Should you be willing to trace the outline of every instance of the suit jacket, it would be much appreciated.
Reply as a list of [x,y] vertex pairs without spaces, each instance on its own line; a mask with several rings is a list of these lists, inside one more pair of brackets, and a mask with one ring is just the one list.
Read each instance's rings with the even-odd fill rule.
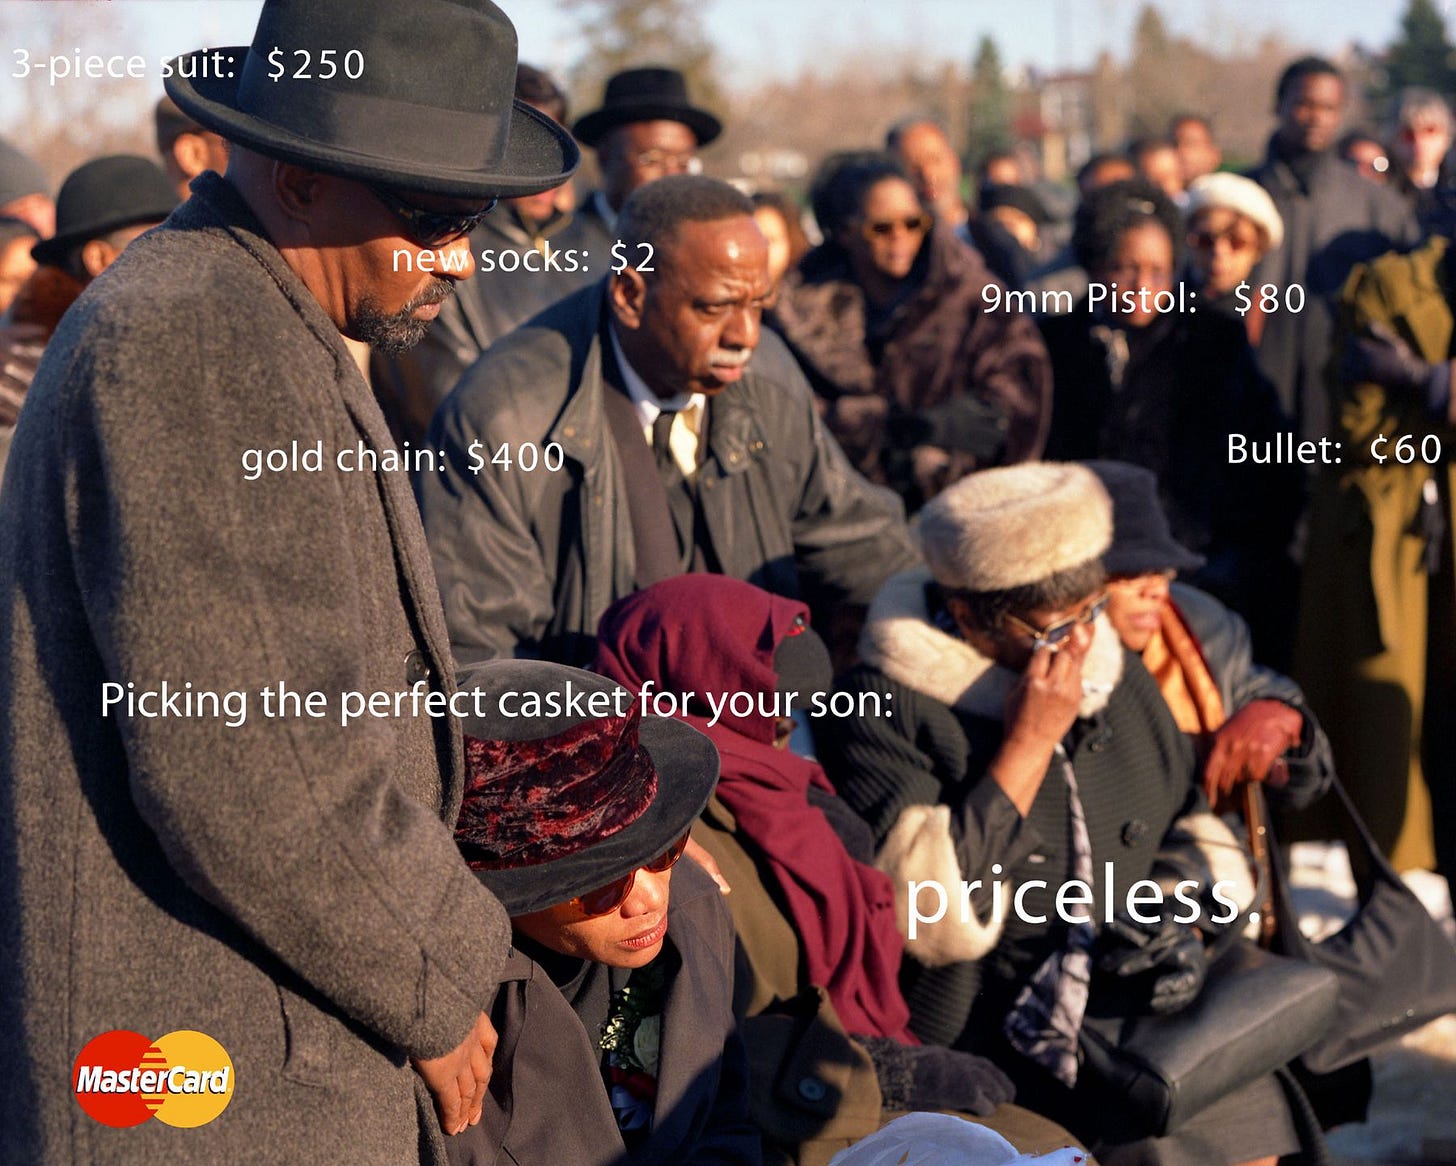
[[[504,911],[461,862],[451,836],[463,786],[460,731],[449,719],[368,719],[339,727],[340,693],[403,690],[419,679],[446,693],[454,687],[448,641],[429,560],[407,483],[397,474],[300,471],[243,480],[242,451],[323,441],[328,450],[390,444],[380,413],[330,319],[279,255],[232,186],[208,174],[167,224],[138,241],[80,297],[50,343],[22,412],[0,505],[0,917],[0,1161],[12,1162],[212,1160],[401,1162],[418,1156],[422,1131],[444,1151],[432,1113],[423,1116],[406,1056],[438,1056],[456,1045],[484,1004],[509,939]],[[72,1062],[89,1039],[119,1027],[154,1039],[179,1028],[205,1031],[232,1055],[236,1091],[221,1117],[195,1129],[105,1127],[82,1113],[71,1090]],[[246,692],[246,717],[234,728],[217,717],[151,716],[101,704],[103,683],[156,691],[165,680],[174,691]],[[325,718],[265,718],[258,690],[280,684],[329,696]]]
[[668,938],[681,956],[681,965],[668,990],[661,1021],[660,1071],[651,1134],[630,1154],[620,1136],[599,1067],[601,1053],[567,1000],[538,965],[516,949],[510,951],[491,1013],[499,1038],[489,1096],[481,1124],[449,1140],[451,1166],[628,1166],[756,1166],[762,1160],[758,1132],[748,1121],[747,1063],[733,1008],[734,939],[732,922],[716,885],[693,862],[675,867],[671,889]]
[[[509,655],[540,656],[574,664],[590,661],[598,619],[609,604],[635,590],[635,556],[623,469],[604,417],[601,341],[604,283],[573,294],[496,344],[472,367],[436,415],[430,442],[443,453],[441,472],[421,476],[420,501],[456,654],[461,663]],[[917,561],[898,499],[855,473],[818,418],[809,387],[782,343],[766,329],[743,377],[708,403],[707,454],[696,476],[704,527],[720,571],[779,594],[805,597],[821,616],[835,603],[868,604],[884,577]],[[560,471],[508,469],[491,461],[497,450],[559,444],[566,463]],[[470,450],[478,442],[481,469],[474,470]]]

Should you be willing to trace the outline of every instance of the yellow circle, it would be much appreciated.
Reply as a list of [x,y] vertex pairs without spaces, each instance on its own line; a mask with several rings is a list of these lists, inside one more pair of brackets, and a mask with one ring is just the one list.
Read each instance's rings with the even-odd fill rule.
[[235,1086],[234,1067],[226,1050],[212,1037],[194,1030],[179,1030],[167,1034],[153,1042],[153,1048],[163,1054],[168,1065],[162,1089],[163,1099],[153,1116],[158,1120],[176,1128],[193,1128],[209,1123],[221,1114],[230,1102]]

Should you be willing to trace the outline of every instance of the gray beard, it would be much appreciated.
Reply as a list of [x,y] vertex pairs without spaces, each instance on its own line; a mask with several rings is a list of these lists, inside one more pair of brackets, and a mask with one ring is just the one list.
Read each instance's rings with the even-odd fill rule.
[[353,327],[357,338],[374,350],[386,355],[399,355],[414,347],[423,339],[432,321],[414,319],[412,313],[422,306],[442,302],[455,292],[454,284],[450,280],[436,279],[421,293],[412,299],[397,312],[386,314],[379,309],[378,302],[372,297],[362,298]]

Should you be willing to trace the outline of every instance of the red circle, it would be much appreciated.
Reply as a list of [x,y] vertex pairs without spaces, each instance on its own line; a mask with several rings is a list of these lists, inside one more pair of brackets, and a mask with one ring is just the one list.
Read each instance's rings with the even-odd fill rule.
[[[106,1073],[129,1074],[140,1068],[166,1068],[165,1059],[154,1049],[150,1038],[131,1030],[112,1030],[95,1037],[84,1046],[73,1065],[73,1090],[82,1109],[94,1119],[110,1127],[125,1128],[138,1125],[150,1118],[159,1100],[155,1095],[145,1095],[131,1082],[132,1087],[115,1091],[100,1091],[98,1083],[112,1084],[116,1079],[107,1077]],[[82,1070],[87,1072],[88,1091],[80,1092]]]

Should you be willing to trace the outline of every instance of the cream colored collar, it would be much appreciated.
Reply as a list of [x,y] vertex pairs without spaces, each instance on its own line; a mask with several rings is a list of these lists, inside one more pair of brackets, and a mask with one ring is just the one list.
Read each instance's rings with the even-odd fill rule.
[[[859,657],[894,680],[955,709],[1001,721],[1007,698],[1019,675],[988,659],[963,640],[942,632],[931,621],[925,594],[932,577],[927,570],[919,569],[898,574],[886,582],[872,603],[859,644]],[[1122,675],[1124,650],[1105,613],[1095,622],[1093,642],[1083,668],[1083,696],[1078,716],[1089,718],[1104,708]]]

